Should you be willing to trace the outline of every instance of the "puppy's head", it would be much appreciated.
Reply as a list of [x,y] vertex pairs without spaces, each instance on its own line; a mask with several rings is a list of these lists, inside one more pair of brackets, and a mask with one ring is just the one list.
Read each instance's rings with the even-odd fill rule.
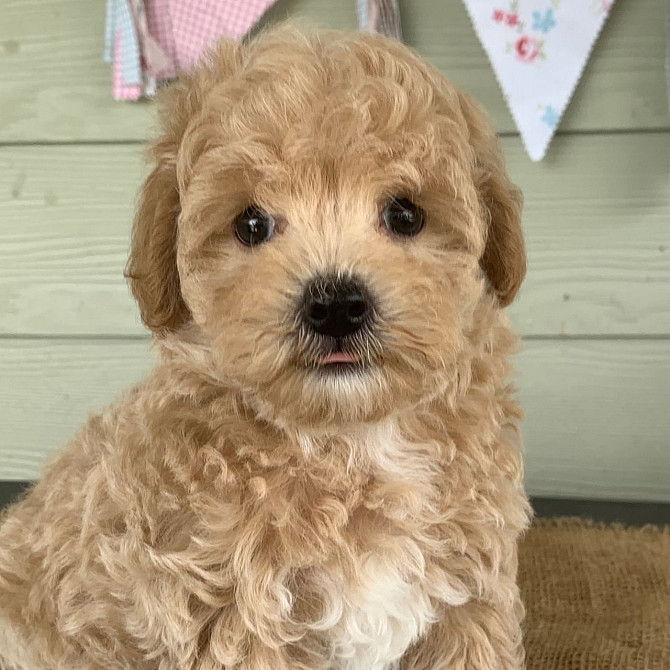
[[144,185],[135,222],[128,274],[145,323],[159,336],[179,337],[181,328],[197,329],[212,350],[218,378],[238,387],[267,419],[302,427],[372,420],[419,402],[455,382],[457,362],[469,348],[475,310],[485,301],[492,308],[507,306],[515,296],[525,272],[525,255],[519,223],[520,195],[505,174],[495,137],[478,109],[405,46],[379,37],[326,33],[309,36],[282,28],[241,47],[224,42],[198,71],[164,93],[162,108],[164,132],[153,149],[156,166]]

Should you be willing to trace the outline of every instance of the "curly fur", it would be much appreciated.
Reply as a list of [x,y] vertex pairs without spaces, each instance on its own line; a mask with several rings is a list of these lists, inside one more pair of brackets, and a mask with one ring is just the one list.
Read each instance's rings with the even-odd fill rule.
[[[90,420],[50,463],[41,481],[4,515],[0,532],[0,668],[15,670],[79,669],[190,670],[518,670],[524,665],[519,622],[523,613],[516,582],[516,541],[528,522],[517,427],[519,413],[505,379],[515,341],[501,309],[513,300],[525,273],[519,193],[506,176],[495,137],[477,107],[405,46],[376,36],[324,32],[311,35],[282,27],[241,46],[223,42],[195,72],[162,94],[162,132],[152,148],[153,170],[144,185],[135,219],[128,275],[144,321],[154,331],[161,360],[149,377]],[[313,342],[300,331],[295,306],[307,281],[323,272],[357,273],[376,297],[375,327],[355,344],[368,369],[359,375],[323,376],[313,369]],[[426,212],[426,229],[410,240],[395,239],[378,224],[381,202],[399,193],[413,198]],[[232,235],[232,220],[252,202],[273,213],[279,223],[276,238],[252,251],[241,246]]]

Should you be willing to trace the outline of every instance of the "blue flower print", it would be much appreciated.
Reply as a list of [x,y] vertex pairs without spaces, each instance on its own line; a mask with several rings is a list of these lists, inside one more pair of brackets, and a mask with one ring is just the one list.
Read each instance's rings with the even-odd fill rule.
[[544,14],[539,11],[533,11],[533,24],[532,28],[545,34],[549,32],[552,28],[556,26],[556,22],[554,16],[553,9],[549,8]]
[[559,120],[559,114],[552,106],[548,105],[544,107],[544,113],[541,120],[551,128],[555,128]]

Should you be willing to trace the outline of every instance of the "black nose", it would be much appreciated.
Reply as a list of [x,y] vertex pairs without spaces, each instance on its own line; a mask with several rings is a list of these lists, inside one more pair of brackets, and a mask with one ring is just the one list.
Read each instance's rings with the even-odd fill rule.
[[306,321],[313,330],[320,334],[337,338],[341,338],[352,334],[361,328],[367,320],[370,308],[368,296],[361,283],[353,279],[335,278],[318,278],[306,287],[303,310]]

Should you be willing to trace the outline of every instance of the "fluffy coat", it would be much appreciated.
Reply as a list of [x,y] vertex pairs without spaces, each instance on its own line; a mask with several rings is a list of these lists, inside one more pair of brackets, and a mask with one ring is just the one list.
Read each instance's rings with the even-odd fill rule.
[[[520,414],[506,380],[515,341],[502,310],[516,295],[525,271],[519,193],[506,176],[495,136],[477,107],[409,48],[377,36],[326,32],[307,34],[282,27],[239,46],[224,41],[193,73],[161,95],[161,132],[152,149],[153,170],[143,186],[134,226],[128,277],[145,323],[154,333],[161,360],[149,377],[91,418],[51,462],[33,489],[4,514],[0,531],[0,667],[6,670],[111,670],[518,670],[523,667],[516,543],[528,520],[517,425]],[[353,374],[322,374],[314,367],[315,346],[295,315],[305,282],[322,272],[359,275],[375,297],[374,327],[354,345],[366,369]],[[380,223],[380,203],[399,194],[413,199],[426,213],[426,227],[413,239],[395,239]],[[242,248],[230,230],[237,214],[252,203],[274,214],[277,235],[256,249]]]

